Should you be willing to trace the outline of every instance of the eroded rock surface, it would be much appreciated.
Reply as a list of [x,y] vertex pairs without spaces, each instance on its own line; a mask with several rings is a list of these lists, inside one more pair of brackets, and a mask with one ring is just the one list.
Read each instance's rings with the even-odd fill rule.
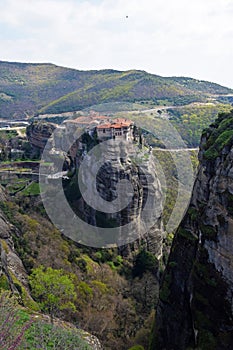
[[160,299],[157,311],[155,335],[151,349],[220,349],[231,349],[233,342],[233,217],[233,113],[221,115],[215,124],[213,124],[203,136],[199,155],[200,165],[189,208],[176,234],[160,292]]

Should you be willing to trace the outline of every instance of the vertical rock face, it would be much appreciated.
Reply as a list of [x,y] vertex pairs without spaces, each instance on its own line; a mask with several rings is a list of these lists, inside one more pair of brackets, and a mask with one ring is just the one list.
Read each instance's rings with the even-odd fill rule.
[[[17,280],[28,290],[27,275],[25,269],[21,260],[15,252],[12,238],[12,234],[16,233],[17,229],[12,225],[8,222],[4,214],[0,208],[0,280],[2,284],[9,287],[13,291],[17,291],[17,290],[13,282],[13,277],[17,276]],[[4,194],[0,186],[0,202],[4,202],[6,199]]]
[[204,349],[231,349],[233,341],[233,212],[233,113],[220,115],[217,121],[203,134],[199,156],[200,165],[189,208],[181,224],[176,233],[161,288],[154,333],[154,338],[150,349]]
[[[161,218],[162,214],[162,193],[160,184],[153,159],[148,150],[137,153],[137,160],[135,160],[135,154],[133,144],[125,142],[116,143],[111,140],[112,144],[104,145],[104,152],[103,161],[101,166],[97,171],[97,161],[91,156],[87,162],[86,167],[88,170],[82,180],[86,182],[91,189],[91,193],[95,193],[95,185],[98,192],[95,203],[95,198],[92,198],[92,202],[90,206],[81,199],[78,204],[78,206],[86,222],[98,227],[123,227],[128,224],[134,222],[134,230],[127,232],[127,238],[123,232],[120,241],[116,243],[121,246],[120,242],[121,240],[124,246],[120,248],[121,254],[129,257],[132,250],[138,249],[141,244],[144,244],[146,249],[156,255],[160,259],[162,252],[162,243],[164,236],[163,226]],[[102,212],[93,209],[93,204],[98,204],[101,199],[106,203],[112,204],[114,200],[123,208],[110,213]],[[118,186],[121,181],[126,181],[126,190],[120,190]],[[124,201],[128,197],[128,204],[121,206],[121,201]],[[142,222],[146,222],[146,229],[142,227]],[[77,160],[72,163],[81,163]],[[135,243],[127,244],[127,241]],[[131,186],[128,191],[127,186]]]
[[49,138],[55,129],[55,125],[51,123],[41,122],[34,122],[27,127],[27,131],[26,131],[28,139],[32,148],[31,152],[33,157],[35,155],[40,156]]
[[[122,255],[129,255],[132,249],[138,249],[142,241],[146,245],[146,249],[150,251],[160,258],[162,254],[162,243],[164,236],[161,217],[162,215],[162,194],[159,180],[157,176],[154,162],[148,148],[143,151],[138,150],[136,155],[132,140],[128,142],[121,142],[118,144],[114,140],[112,146],[108,144],[108,147],[103,146],[104,149],[105,161],[95,177],[96,171],[96,160],[89,156],[89,152],[94,146],[98,145],[99,140],[95,134],[95,128],[89,127],[88,132],[83,132],[81,137],[76,139],[70,148],[68,147],[70,138],[73,139],[73,133],[76,132],[75,128],[70,129],[66,124],[57,128],[56,136],[51,137],[51,150],[54,151],[55,157],[61,150],[69,149],[64,165],[64,169],[77,170],[85,157],[91,159],[87,164],[90,174],[86,173],[89,179],[88,186],[92,184],[94,189],[96,182],[100,198],[110,203],[119,196],[117,186],[122,179],[128,181],[133,187],[132,199],[128,205],[122,210],[108,215],[104,215],[85,202],[82,198],[75,204],[77,211],[86,222],[92,225],[100,227],[112,227],[113,224],[116,227],[123,226],[135,220],[135,228],[134,237],[138,237],[137,242],[131,246],[125,245],[121,250]],[[51,136],[55,128],[53,124],[41,122],[36,122],[27,127],[27,135],[33,150],[41,154],[49,137]],[[140,223],[142,216],[147,225],[146,233],[142,238]],[[74,176],[71,185],[77,185],[77,177]],[[129,194],[126,192],[123,196],[124,198]],[[153,224],[148,225],[149,221]],[[64,156],[63,152],[60,153]]]

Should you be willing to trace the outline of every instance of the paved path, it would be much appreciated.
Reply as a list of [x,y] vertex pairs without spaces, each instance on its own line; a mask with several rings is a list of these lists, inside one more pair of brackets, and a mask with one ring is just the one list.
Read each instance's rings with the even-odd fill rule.
[[0,127],[0,131],[3,130],[11,131],[12,130],[17,130],[26,129],[26,126],[21,126],[19,127]]
[[180,152],[187,151],[185,152],[194,151],[199,151],[199,147],[195,148],[187,148],[171,149],[155,148],[153,148],[153,151],[171,152]]
[[35,175],[39,176],[40,175],[44,176],[48,176],[48,174],[42,174],[38,172],[22,171],[13,170],[9,169],[10,170],[3,169],[5,170],[0,169],[0,173],[12,174],[21,175]]

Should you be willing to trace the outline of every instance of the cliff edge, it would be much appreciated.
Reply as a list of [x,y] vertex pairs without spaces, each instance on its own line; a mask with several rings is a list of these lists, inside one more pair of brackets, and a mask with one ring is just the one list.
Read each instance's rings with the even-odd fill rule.
[[203,133],[199,155],[200,164],[198,174],[194,186],[190,205],[182,222],[176,233],[160,291],[160,297],[158,305],[151,349],[201,349],[205,350],[224,349],[231,349],[233,342],[233,216],[233,111],[228,114],[221,114],[213,125]]

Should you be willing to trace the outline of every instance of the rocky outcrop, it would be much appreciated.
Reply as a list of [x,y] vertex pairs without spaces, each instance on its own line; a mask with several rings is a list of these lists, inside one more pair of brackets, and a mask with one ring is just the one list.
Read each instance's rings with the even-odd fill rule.
[[156,323],[151,349],[201,349],[206,350],[221,349],[231,349],[233,342],[233,212],[233,112],[220,115],[217,121],[203,134],[199,156],[200,165],[190,204],[186,214],[176,233],[160,292],[160,299],[157,310]]
[[[27,275],[22,262],[16,253],[14,247],[12,238],[12,234],[17,234],[17,228],[8,222],[0,207],[0,277],[4,285],[9,287],[12,291],[18,291],[14,283],[14,278],[24,287],[28,290]],[[3,191],[0,186],[0,201],[1,203],[6,200],[5,195]]]
[[56,127],[54,124],[45,122],[33,122],[27,127],[26,134],[32,148],[32,156],[37,155],[35,156],[40,156],[49,138],[52,134]]
[[[87,223],[97,227],[109,228],[116,227],[122,227],[134,221],[134,227],[127,232],[127,240],[123,231],[122,237],[117,237],[118,241],[109,239],[109,248],[113,242],[122,247],[119,252],[128,258],[132,251],[138,249],[143,246],[159,258],[162,254],[162,243],[164,234],[161,217],[162,213],[162,193],[160,183],[156,171],[156,167],[150,149],[130,140],[121,139],[100,143],[94,125],[86,126],[86,131],[74,126],[70,128],[67,122],[55,129],[57,130],[49,140],[49,147],[46,146],[46,162],[51,162],[54,166],[53,172],[58,175],[61,171],[57,159],[64,159],[63,170],[69,170],[70,180],[66,182],[65,187],[66,197],[75,213]],[[34,123],[28,129],[27,133],[32,146],[42,150],[48,138],[52,133],[53,127],[48,127],[48,123]],[[97,210],[93,204],[98,204],[102,200],[110,206],[112,202],[126,199],[128,196],[129,202],[119,210],[117,209],[110,213],[104,210]],[[77,175],[80,171],[80,166],[84,163],[87,170],[83,176],[83,182],[87,184],[90,194],[88,203],[81,195]],[[131,188],[131,193],[127,188],[119,195],[119,184],[123,181],[128,183]],[[95,203],[92,195],[97,187],[98,195]],[[101,156],[102,162],[100,167],[99,153]],[[57,206],[58,200],[51,207]],[[129,242],[136,242],[131,245],[126,244]],[[82,239],[77,241],[86,244]],[[73,231],[69,230],[66,226],[66,231]]]
[[[121,142],[117,143],[113,140],[107,144],[99,145],[99,151],[103,154],[102,165],[98,168],[98,159],[90,153],[86,158],[85,168],[86,170],[81,180],[88,185],[90,193],[91,203],[87,204],[82,196],[74,206],[78,213],[84,220],[92,225],[99,227],[122,227],[122,234],[115,243],[121,246],[120,251],[121,255],[129,257],[133,251],[137,250],[144,245],[145,249],[153,253],[159,259],[162,254],[162,243],[164,236],[164,232],[161,218],[162,214],[162,193],[153,158],[148,149],[142,150],[135,154],[135,145],[129,142]],[[102,212],[94,208],[99,205],[101,200],[110,205],[116,200],[116,210],[110,213],[103,208]],[[124,229],[125,225],[134,222],[134,229],[130,230],[125,233]],[[126,188],[120,189],[119,184],[125,181]],[[95,192],[95,186],[98,192],[97,197],[91,195]],[[128,198],[127,204],[123,205],[122,202]],[[74,163],[81,163],[80,159],[76,159]],[[121,210],[117,210],[117,204],[120,204]],[[84,157],[81,153],[78,157]],[[131,244],[125,244],[128,242],[134,242]],[[89,148],[87,144],[85,148]]]
[[103,348],[98,338],[94,336],[89,333],[82,330],[80,330],[80,333],[82,337],[88,344],[91,348],[91,349],[96,350],[103,350]]

